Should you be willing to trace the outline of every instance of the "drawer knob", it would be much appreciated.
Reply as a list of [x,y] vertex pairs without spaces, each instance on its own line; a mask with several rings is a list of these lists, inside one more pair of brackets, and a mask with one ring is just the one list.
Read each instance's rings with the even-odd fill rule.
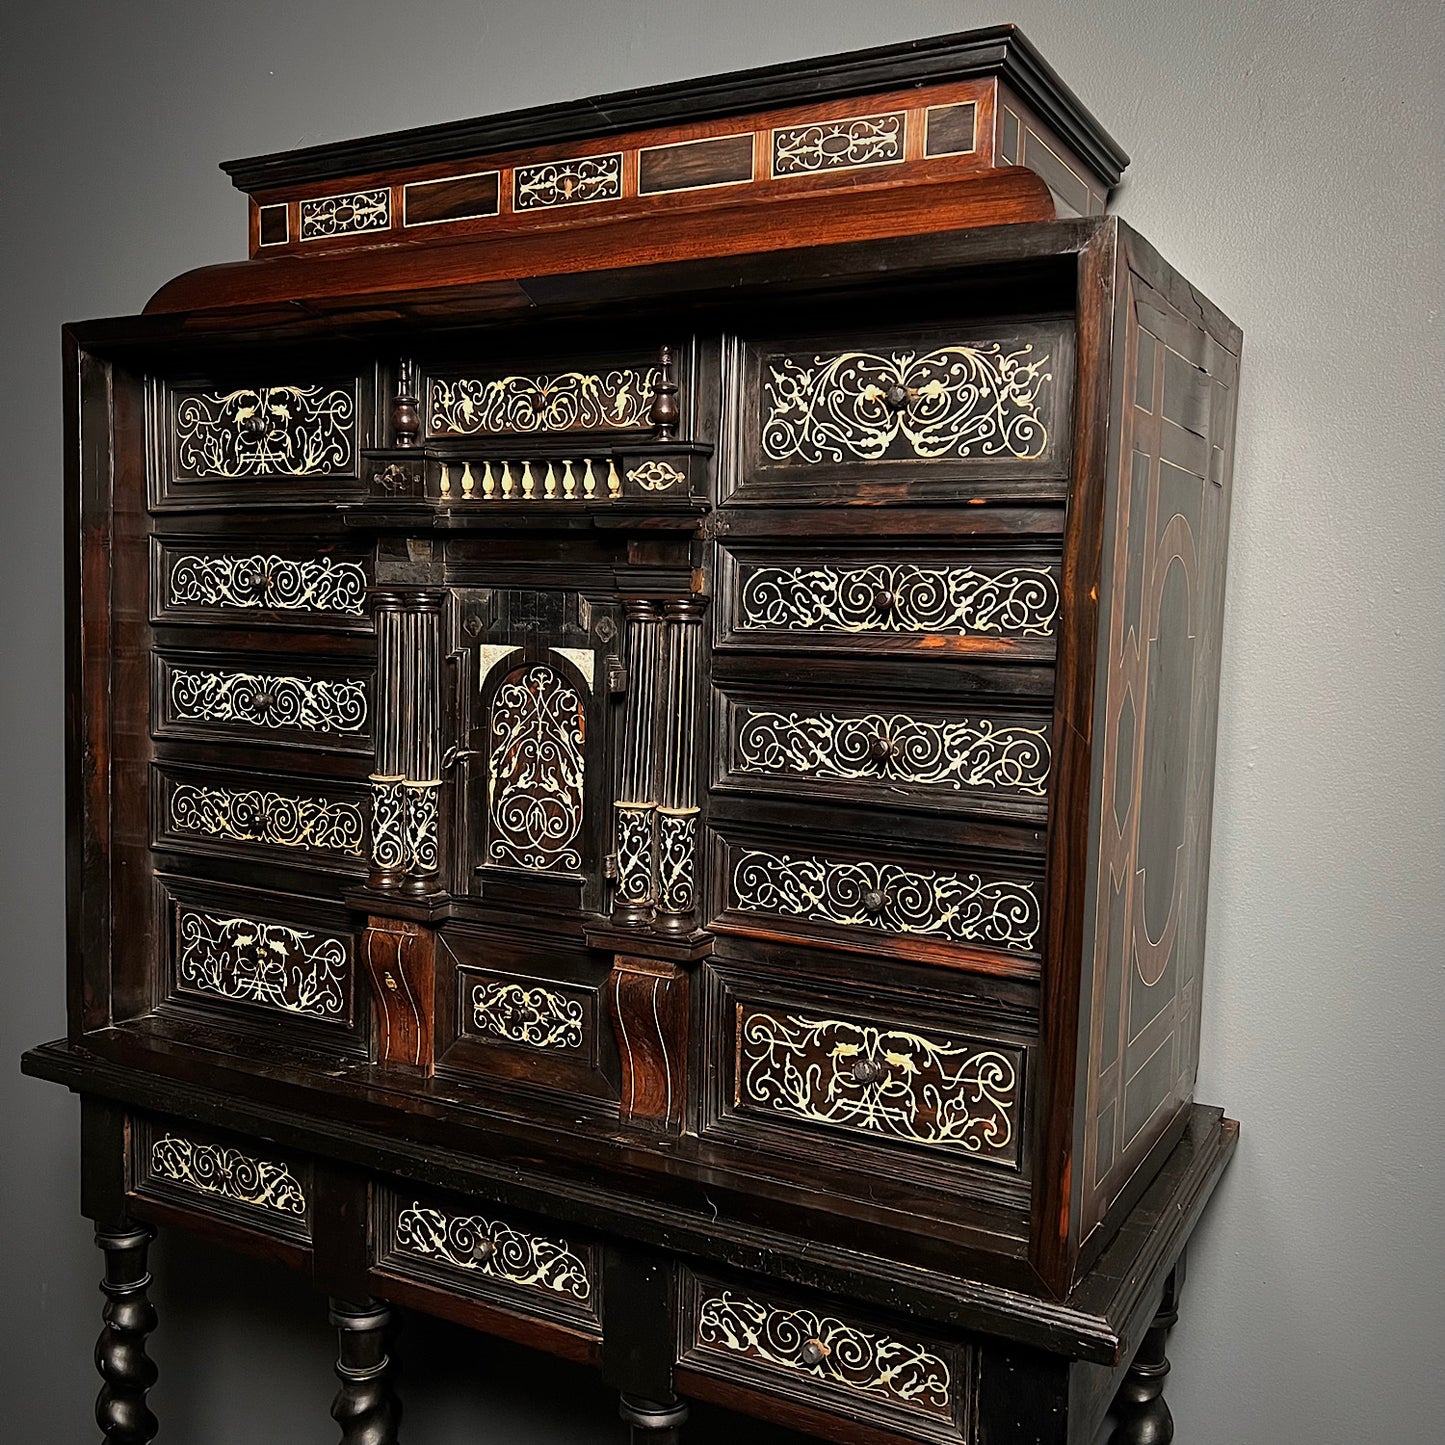
[[886,891],[879,889],[869,889],[862,894],[861,903],[864,910],[869,913],[876,914],[882,911],[888,902],[888,895]]
[[265,436],[267,432],[267,421],[259,412],[252,412],[239,420],[238,428],[243,439],[252,443],[260,442]]
[[881,764],[896,758],[900,755],[901,749],[897,742],[881,732],[872,736],[868,744],[868,758],[876,764]]
[[490,1262],[496,1253],[495,1243],[489,1238],[484,1238],[477,1241],[472,1247],[470,1254],[471,1259],[474,1263],[483,1264]]
[[874,609],[880,613],[887,614],[893,610],[896,601],[895,594],[889,589],[880,588],[874,592],[872,600]]
[[884,1078],[886,1073],[885,1067],[882,1062],[876,1059],[858,1058],[852,1064],[850,1073],[854,1081],[863,1085],[875,1083]]
[[804,1365],[815,1366],[827,1358],[831,1353],[830,1347],[820,1340],[813,1337],[806,1341],[801,1350],[800,1355]]
[[911,403],[914,393],[900,383],[896,383],[884,393],[884,401],[892,410],[900,412],[906,409]]

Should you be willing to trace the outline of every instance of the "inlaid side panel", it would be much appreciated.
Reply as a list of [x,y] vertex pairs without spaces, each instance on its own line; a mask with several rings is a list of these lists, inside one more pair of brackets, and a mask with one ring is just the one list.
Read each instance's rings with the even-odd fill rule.
[[907,112],[896,111],[879,114],[854,116],[774,129],[771,134],[771,171],[774,178],[900,163],[904,160],[907,120]]
[[645,430],[654,389],[661,373],[656,365],[647,362],[625,363],[601,361],[534,371],[458,373],[433,375],[426,386],[426,433],[433,437],[509,437],[592,431]]
[[793,1294],[759,1282],[726,1281],[683,1272],[679,1368],[776,1392],[849,1420],[906,1433],[906,1438],[955,1442],[972,1439],[976,1362],[971,1346],[927,1340],[901,1322],[884,1323],[835,1306],[830,1300]]
[[1238,359],[1133,273],[1128,271],[1122,428],[1105,521],[1105,561],[1095,753],[1098,853],[1088,901],[1094,987],[1087,1026],[1093,1060],[1081,1164],[1085,1236],[1192,1093],[1197,1057],[1227,520]]

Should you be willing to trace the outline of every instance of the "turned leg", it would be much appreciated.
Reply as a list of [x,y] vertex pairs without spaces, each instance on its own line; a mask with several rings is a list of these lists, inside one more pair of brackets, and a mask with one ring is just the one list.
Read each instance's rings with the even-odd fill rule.
[[110,1231],[97,1229],[95,1240],[105,1257],[105,1274],[100,1287],[107,1299],[103,1311],[104,1326],[96,1345],[95,1362],[104,1382],[96,1401],[95,1416],[106,1445],[145,1445],[157,1435],[158,1422],[146,1404],[146,1395],[157,1379],[157,1368],[145,1353],[145,1338],[156,1328],[157,1316],[145,1293],[152,1279],[147,1269],[147,1250],[155,1232],[147,1226],[129,1226]]
[[682,1427],[687,1420],[688,1410],[687,1404],[673,1397],[669,1402],[659,1402],[623,1392],[620,1397],[620,1416],[631,1428],[631,1445],[679,1445]]
[[1161,1304],[1121,1385],[1112,1406],[1116,1424],[1108,1445],[1169,1445],[1175,1436],[1172,1416],[1163,1394],[1170,1367],[1165,1351],[1167,1334],[1178,1318],[1178,1297],[1182,1268],[1169,1277]]
[[330,1320],[338,1330],[339,1350],[336,1372],[341,1383],[330,1413],[343,1430],[340,1445],[397,1445],[401,1405],[391,1386],[391,1361],[387,1350],[395,1319],[390,1307],[379,1301],[357,1304],[331,1299]]

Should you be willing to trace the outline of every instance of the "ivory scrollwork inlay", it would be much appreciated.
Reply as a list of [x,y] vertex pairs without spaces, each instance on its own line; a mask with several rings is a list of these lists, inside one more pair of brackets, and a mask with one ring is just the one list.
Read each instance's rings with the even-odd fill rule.
[[1011,1157],[1019,1092],[1018,1054],[989,1045],[840,1020],[741,1008],[738,1027],[738,1099],[746,1106],[803,1120],[986,1157]]
[[263,610],[330,613],[361,616],[365,609],[367,580],[364,567],[358,562],[320,558],[293,560],[260,553],[248,556],[183,554],[173,559],[169,579],[169,604],[174,607],[246,608]]
[[978,457],[1031,461],[1043,455],[1050,439],[1045,416],[1052,377],[1049,355],[1036,355],[1031,343],[1010,350],[1002,343],[981,346],[949,345],[926,352],[904,349],[875,352],[854,351],[798,356],[779,354],[764,358],[763,454],[773,463],[808,464],[882,460],[894,452],[911,461]]
[[556,669],[538,663],[511,674],[498,689],[491,704],[488,775],[489,837],[486,860],[493,864],[543,872],[580,872],[582,864],[579,842],[583,823],[585,792],[585,708],[577,691]]
[[521,211],[617,199],[622,193],[622,153],[606,154],[517,167],[514,174],[514,208]]
[[362,808],[352,801],[288,795],[262,789],[239,790],[181,782],[171,791],[169,807],[171,825],[176,831],[241,842],[250,842],[295,849],[313,850],[361,857],[365,828]]
[[588,1264],[563,1241],[527,1233],[506,1223],[476,1215],[453,1215],[414,1203],[399,1212],[396,1228],[396,1245],[402,1252],[482,1275],[508,1285],[545,1291],[571,1302],[584,1305],[591,1300],[593,1286]]
[[633,906],[643,906],[653,901],[653,870],[656,808],[652,803],[636,804],[618,803],[615,808],[615,842],[618,868],[617,891],[622,900]]
[[1020,637],[1051,637],[1060,605],[1057,579],[1049,568],[1016,566],[989,571],[979,567],[881,563],[866,565],[750,565],[743,569],[737,628],[747,631],[804,631],[830,633],[953,633],[961,636],[985,634]]
[[739,909],[807,919],[832,924],[866,927],[896,934],[937,937],[1020,952],[1033,952],[1042,918],[1033,882],[985,877],[977,873],[926,872],[887,863],[847,861],[750,849],[738,852],[732,871],[733,903]]
[[287,1013],[336,1021],[346,1016],[350,952],[346,938],[242,917],[219,916],[186,906],[177,910],[174,966],[177,986],[221,998],[278,1009]]
[[905,112],[824,121],[777,129],[772,132],[772,170],[774,177],[874,165],[900,161],[904,158]]
[[198,479],[237,479],[261,477],[349,476],[354,473],[356,457],[356,403],[350,388],[281,385],[189,394],[178,397],[175,413],[175,435],[178,470],[182,476]]
[[697,812],[695,808],[682,809],[658,809],[658,905],[664,911],[677,914],[687,914],[693,910],[695,902],[695,871]]
[[779,1307],[729,1290],[705,1296],[700,1303],[695,1333],[698,1346],[777,1367],[837,1388],[937,1417],[952,1417],[952,1381],[948,1362],[919,1343],[865,1330],[834,1316],[809,1309]]
[[626,472],[627,479],[647,491],[657,492],[670,490],[678,484],[686,482],[686,474],[670,464],[657,458],[651,458]]
[[432,435],[523,435],[581,430],[624,430],[645,427],[654,387],[660,376],[660,369],[623,367],[600,372],[576,371],[529,375],[515,374],[489,379],[436,379],[430,383],[428,417]]
[[1046,793],[1051,756],[1046,728],[999,723],[987,718],[921,719],[898,713],[841,714],[833,712],[790,712],[748,708],[741,713],[737,738],[737,768],[741,772],[781,776],[945,786],[953,790],[984,789],[1042,798]]
[[304,200],[300,204],[300,241],[307,241],[391,229],[391,204],[389,188],[382,188]]
[[220,1196],[232,1202],[303,1219],[308,1206],[301,1184],[282,1163],[255,1158],[232,1148],[189,1140],[175,1135],[166,1135],[154,1141],[150,1153],[150,1175],[205,1194]]
[[541,985],[526,985],[502,979],[482,979],[473,983],[470,994],[471,1022],[478,1033],[521,1046],[541,1050],[575,1050],[581,1048],[584,1036],[584,1008],[581,1000]]
[[171,672],[169,693],[172,716],[178,721],[236,724],[265,729],[341,733],[363,732],[368,714],[366,681],[359,679],[320,679],[284,674],[260,674],[176,667]]

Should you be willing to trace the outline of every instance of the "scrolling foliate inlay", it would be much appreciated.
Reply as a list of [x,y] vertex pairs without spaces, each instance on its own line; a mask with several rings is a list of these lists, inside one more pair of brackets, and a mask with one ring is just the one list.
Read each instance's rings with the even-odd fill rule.
[[776,129],[772,133],[772,172],[774,177],[877,165],[904,160],[905,112],[833,120]]
[[996,458],[1025,461],[1040,458],[1050,442],[1045,416],[1053,378],[1048,355],[1035,356],[1032,344],[1010,350],[998,343],[985,346],[950,345],[924,353],[912,350],[769,356],[764,359],[763,455],[774,463],[807,464],[898,459]]
[[986,789],[1042,798],[1046,793],[1051,755],[1046,728],[996,723],[987,718],[919,719],[903,714],[800,713],[748,708],[741,713],[737,741],[737,769],[741,772],[822,779],[901,782],[912,785],[944,785],[954,790]]
[[178,397],[175,410],[175,434],[178,475],[196,480],[270,477],[353,476],[356,463],[356,402],[349,388],[316,386],[275,386],[189,394]]
[[575,1050],[581,1048],[584,1035],[584,1013],[582,1001],[541,985],[529,986],[501,979],[484,979],[473,983],[470,993],[470,1013],[472,1026],[478,1033],[521,1046],[541,1050]]
[[517,167],[514,173],[514,209],[522,211],[618,199],[622,193],[622,156],[620,152]]
[[807,1309],[783,1308],[727,1290],[701,1300],[695,1331],[697,1346],[780,1368],[831,1386],[944,1419],[952,1417],[952,1381],[947,1361],[919,1343],[861,1329],[833,1316]]
[[737,628],[746,631],[802,631],[832,633],[923,633],[989,634],[1018,637],[1051,637],[1059,609],[1058,580],[1049,568],[1016,566],[993,571],[971,566],[929,566],[916,564],[820,565],[746,565],[743,570]]
[[509,375],[489,380],[475,379],[432,380],[430,387],[428,414],[431,435],[523,435],[581,430],[626,430],[647,427],[653,390],[660,376],[660,369],[623,367],[599,372],[573,371],[551,374]]
[[975,873],[924,872],[895,865],[776,854],[760,850],[744,850],[738,855],[732,871],[733,904],[739,909],[807,919],[832,924],[867,927],[897,934],[933,937],[1021,952],[1033,952],[1042,918],[1034,884],[1017,880],[985,878]]
[[577,692],[556,670],[542,663],[514,672],[498,689],[491,703],[488,774],[489,838],[486,855],[488,863],[542,872],[580,873],[582,862],[578,844],[583,825],[585,762],[585,709]]
[[384,188],[304,200],[300,204],[300,241],[308,241],[391,229],[391,201],[389,188]]
[[246,608],[264,610],[333,613],[361,616],[365,609],[367,578],[362,563],[321,558],[291,560],[272,555],[255,554],[249,556],[184,554],[174,558],[169,575],[169,604],[174,607]]
[[287,1013],[334,1021],[346,1017],[350,953],[346,938],[239,917],[221,917],[183,906],[177,912],[174,968],[177,986],[220,998],[278,1009]]
[[235,1149],[190,1140],[170,1134],[154,1141],[150,1155],[150,1175],[205,1194],[220,1196],[232,1202],[290,1216],[305,1217],[307,1205],[301,1184],[283,1164],[251,1157]]
[[361,857],[365,828],[361,806],[349,801],[291,796],[261,789],[237,790],[182,782],[174,787],[169,802],[170,823],[176,831],[241,842],[253,842],[288,848],[310,849]]
[[738,1025],[738,1098],[741,1105],[811,1122],[974,1155],[1011,1160],[1015,1152],[1014,1120],[1019,1101],[1020,1055],[988,1045],[839,1020],[741,1008]]
[[492,1221],[477,1215],[452,1215],[414,1203],[400,1212],[395,1230],[398,1250],[522,1288],[543,1290],[574,1303],[587,1304],[594,1288],[587,1263],[563,1241],[527,1233],[501,1221]]
[[170,706],[177,721],[246,725],[266,729],[289,729],[312,732],[357,733],[364,730],[368,712],[365,680],[356,679],[318,680],[300,676],[217,671],[175,667],[170,676]]

